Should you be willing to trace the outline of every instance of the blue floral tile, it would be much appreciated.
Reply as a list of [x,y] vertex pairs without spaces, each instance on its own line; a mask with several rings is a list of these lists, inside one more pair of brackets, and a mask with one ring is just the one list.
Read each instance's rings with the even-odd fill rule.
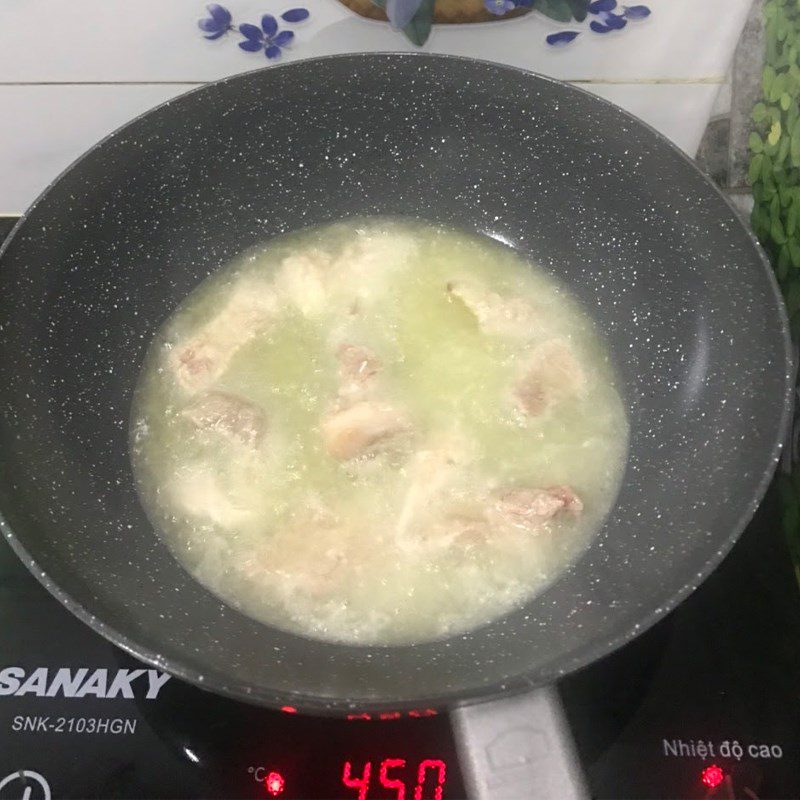
[[[198,26],[204,33],[206,39],[212,40],[217,39],[230,32],[237,30],[245,38],[237,44],[245,52],[263,52],[267,58],[273,60],[280,57],[283,49],[291,44],[295,35],[293,31],[288,29],[281,30],[279,20],[273,14],[263,14],[260,26],[248,23],[242,23],[237,26],[233,24],[232,15],[227,9],[217,4],[209,4],[207,8],[209,16],[198,21]],[[294,24],[300,23],[310,18],[310,13],[306,8],[299,7],[288,10],[279,15],[283,23]]]

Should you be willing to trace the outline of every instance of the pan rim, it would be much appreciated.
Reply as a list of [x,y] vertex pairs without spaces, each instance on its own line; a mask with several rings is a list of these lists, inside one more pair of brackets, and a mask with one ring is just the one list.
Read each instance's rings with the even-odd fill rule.
[[310,65],[333,61],[373,61],[379,59],[400,61],[457,62],[513,73],[547,83],[566,93],[575,92],[651,133],[662,145],[666,145],[708,185],[725,204],[756,250],[777,306],[783,343],[784,391],[775,438],[766,464],[750,501],[716,551],[694,575],[692,580],[660,600],[655,594],[650,601],[653,610],[637,619],[636,624],[585,649],[581,654],[561,665],[537,670],[535,675],[523,671],[506,679],[437,695],[395,700],[366,697],[348,699],[280,690],[255,689],[247,684],[228,682],[221,676],[187,667],[137,643],[114,627],[104,623],[49,578],[17,537],[0,508],[0,530],[16,554],[38,581],[69,611],[96,632],[133,657],[196,686],[236,700],[275,708],[286,704],[310,714],[342,716],[346,712],[369,710],[410,710],[428,707],[439,709],[474,701],[487,701],[549,684],[610,654],[649,629],[682,602],[711,574],[733,547],[762,501],[772,480],[790,425],[793,406],[795,363],[787,313],[775,275],[764,251],[729,199],[676,144],[650,125],[619,106],[580,87],[539,73],[482,59],[422,52],[387,51],[376,53],[365,52],[330,55],[294,61],[238,73],[194,88],[143,112],[102,138],[57,175],[22,214],[0,247],[0,270],[4,254],[29,217],[62,179],[95,151],[147,116],[197,93],[260,73],[301,70]]

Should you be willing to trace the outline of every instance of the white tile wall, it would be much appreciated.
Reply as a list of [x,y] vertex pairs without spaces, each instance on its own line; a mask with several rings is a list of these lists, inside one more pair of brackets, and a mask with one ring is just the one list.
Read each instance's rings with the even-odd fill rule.
[[[55,176],[98,139],[145,110],[193,86],[268,64],[263,55],[243,53],[236,45],[237,36],[208,43],[199,33],[195,21],[205,13],[203,0],[0,0],[0,213],[20,213]],[[545,34],[561,27],[535,13],[516,20],[476,25],[437,26],[425,50],[494,60],[572,81],[620,105],[657,128],[690,154],[695,152],[723,80],[751,0],[641,0],[652,7],[652,17],[606,37],[587,32],[566,48],[553,49],[544,44]],[[302,5],[310,9],[312,19],[297,28],[297,43],[284,60],[342,52],[414,49],[386,25],[357,18],[334,0],[224,0],[237,21],[258,21],[260,14]]]
[[[266,64],[263,54],[246,54],[226,39],[205,42],[196,27],[197,18],[205,15],[203,0],[0,0],[0,82],[60,81],[64,82],[109,81],[153,82],[208,81]],[[645,21],[631,22],[626,30],[603,35],[587,32],[565,48],[549,48],[544,42],[545,34],[563,27],[536,13],[520,19],[469,25],[436,26],[426,50],[498,61],[570,80],[623,81],[722,81],[751,0],[643,0],[654,13]],[[297,28],[297,43],[289,57],[310,57],[340,52],[415,49],[385,24],[357,17],[334,0],[224,0],[237,21],[259,21],[261,14],[300,5],[311,9],[311,20]]]

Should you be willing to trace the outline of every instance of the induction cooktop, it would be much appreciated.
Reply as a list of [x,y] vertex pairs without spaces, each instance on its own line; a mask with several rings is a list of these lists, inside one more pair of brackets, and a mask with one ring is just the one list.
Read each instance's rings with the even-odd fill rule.
[[[39,585],[2,540],[0,544],[0,800],[45,800],[49,798],[226,798],[455,800],[469,795],[447,708],[333,719],[304,716],[289,706],[271,711],[215,696],[135,660],[79,622]],[[736,547],[700,589],[655,627],[613,655],[559,682],[558,688],[593,798],[800,798],[800,592],[782,532],[778,503],[771,492]],[[521,764],[535,776],[538,754],[522,741],[517,751],[502,732],[481,741],[496,787],[511,785]],[[542,791],[533,780],[520,797],[538,798]],[[0,220],[0,236],[7,234],[13,220]]]

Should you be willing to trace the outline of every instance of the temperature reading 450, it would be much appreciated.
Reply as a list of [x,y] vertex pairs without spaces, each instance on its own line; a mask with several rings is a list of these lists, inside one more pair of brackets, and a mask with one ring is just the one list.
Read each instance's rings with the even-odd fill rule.
[[[350,761],[345,761],[343,767],[342,782],[345,786],[358,792],[357,800],[367,800],[371,785],[379,786],[387,790],[393,790],[396,800],[443,800],[443,789],[446,779],[446,766],[444,761],[437,759],[423,759],[417,766],[416,770],[407,768],[406,760],[399,758],[388,758],[376,764],[373,771],[373,762],[368,761],[359,769],[355,769]],[[381,796],[386,796],[384,792],[378,790]]]

